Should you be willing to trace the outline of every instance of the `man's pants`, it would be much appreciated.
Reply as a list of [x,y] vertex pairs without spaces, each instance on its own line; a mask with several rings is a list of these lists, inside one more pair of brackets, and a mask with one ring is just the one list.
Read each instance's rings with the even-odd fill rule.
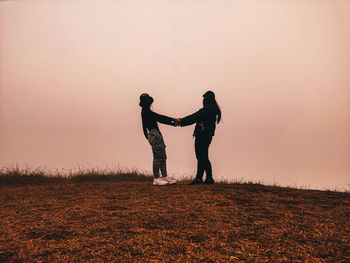
[[162,177],[167,177],[166,160],[167,158],[165,148],[166,147],[162,136],[158,130],[156,129],[151,129],[148,134],[148,140],[152,148],[153,156],[153,170],[154,178],[160,178],[159,171],[161,171]]

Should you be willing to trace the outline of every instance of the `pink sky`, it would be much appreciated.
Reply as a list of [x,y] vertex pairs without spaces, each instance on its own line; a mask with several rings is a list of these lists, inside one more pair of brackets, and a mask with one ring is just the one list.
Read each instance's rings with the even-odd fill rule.
[[[296,0],[285,1],[244,0],[238,1],[0,1],[0,166],[17,163],[21,166],[28,164],[34,168],[40,166],[53,169],[118,165],[150,172],[152,157],[151,150],[142,133],[138,98],[141,92],[149,92],[155,99],[153,110],[174,117],[182,117],[199,109],[203,93],[209,89],[215,92],[223,113],[223,123],[217,127],[210,154],[216,178],[252,180],[270,184],[274,181],[283,185],[307,186],[312,188],[337,187],[341,189],[350,185],[350,1],[317,1]],[[196,167],[192,135],[193,127],[177,128],[160,125],[167,145],[169,173],[176,177],[193,174]]]

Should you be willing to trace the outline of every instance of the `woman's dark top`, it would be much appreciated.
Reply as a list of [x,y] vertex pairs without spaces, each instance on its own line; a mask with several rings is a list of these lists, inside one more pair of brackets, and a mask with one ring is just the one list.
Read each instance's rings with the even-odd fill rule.
[[144,134],[146,138],[147,139],[148,139],[148,135],[147,130],[156,129],[160,132],[157,121],[164,124],[173,125],[173,119],[169,117],[155,113],[151,109],[147,107],[143,107],[141,113],[143,129]]
[[216,127],[216,117],[218,113],[217,107],[216,106],[212,104],[208,104],[198,111],[191,115],[185,117],[181,119],[181,126],[187,126],[196,123],[196,125],[194,131],[193,136],[197,136],[204,135],[214,136]]

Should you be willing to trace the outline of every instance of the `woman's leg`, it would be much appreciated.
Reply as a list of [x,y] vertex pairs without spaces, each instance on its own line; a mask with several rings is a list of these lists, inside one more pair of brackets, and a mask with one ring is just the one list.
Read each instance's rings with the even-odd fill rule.
[[204,152],[205,156],[205,162],[206,180],[212,180],[212,168],[211,163],[209,159],[209,147],[211,143],[212,139],[212,136],[208,136],[205,141],[205,148]]
[[206,174],[206,179],[212,180],[212,167],[209,158],[209,147],[211,143],[212,139],[212,136],[208,136],[202,135],[204,136],[198,136],[196,137],[195,146],[197,161],[198,161],[197,166],[197,172],[196,179],[201,180],[202,180],[204,173],[205,170]]
[[203,143],[201,137],[197,136],[195,139],[195,150],[197,161],[197,171],[195,180],[202,181],[202,178],[204,174],[205,166],[203,158]]
[[212,168],[210,160],[208,158],[207,164],[205,169],[206,173],[206,179],[209,180],[207,179],[212,179]]

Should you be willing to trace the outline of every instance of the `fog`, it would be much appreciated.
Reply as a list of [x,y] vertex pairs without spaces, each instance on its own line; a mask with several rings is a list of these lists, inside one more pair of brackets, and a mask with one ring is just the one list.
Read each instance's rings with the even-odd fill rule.
[[[196,111],[202,106],[202,93],[212,89],[222,110],[223,122],[218,125],[210,150],[214,179],[239,180],[319,189],[348,188],[350,183],[350,1],[326,1],[306,0],[206,1],[0,1],[0,167],[11,164],[52,169],[75,169],[79,167],[125,167],[151,173],[152,153],[142,131],[139,102],[140,93],[146,92],[154,97],[153,111],[173,117],[183,117]],[[160,125],[167,147],[169,174],[175,177],[193,176],[196,168],[192,134],[193,126],[183,128]]]

